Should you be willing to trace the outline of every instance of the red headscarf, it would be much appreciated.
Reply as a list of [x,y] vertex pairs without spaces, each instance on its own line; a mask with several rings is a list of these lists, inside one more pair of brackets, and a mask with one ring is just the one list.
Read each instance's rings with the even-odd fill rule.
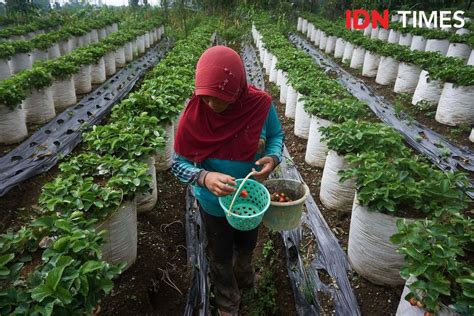
[[[215,158],[227,160],[249,161],[253,160],[258,148],[259,137],[269,111],[271,103],[271,98],[267,93],[247,84],[244,66],[240,57],[234,50],[224,46],[215,46],[205,51],[199,60],[197,65],[195,83],[195,91],[180,120],[174,146],[176,153],[194,162],[200,163],[207,158]],[[225,111],[219,113],[215,112],[200,99],[202,95],[212,96],[231,103]]]

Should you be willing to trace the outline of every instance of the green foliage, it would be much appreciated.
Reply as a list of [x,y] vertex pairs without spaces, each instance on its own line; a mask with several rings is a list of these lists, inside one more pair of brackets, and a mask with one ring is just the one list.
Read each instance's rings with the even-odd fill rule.
[[436,217],[429,220],[418,220],[412,223],[401,220],[397,222],[398,232],[391,237],[391,241],[400,245],[399,252],[405,255],[405,263],[400,274],[407,279],[411,276],[416,277],[416,281],[409,286],[410,292],[405,299],[414,297],[425,305],[426,310],[433,312],[438,311],[441,303],[452,304],[455,311],[462,315],[472,315],[474,311],[474,268],[469,259],[469,253],[474,247],[474,220],[458,214],[448,216]]
[[306,112],[319,117],[336,123],[343,122],[350,119],[359,119],[368,116],[367,106],[365,103],[354,98],[335,99],[316,97],[304,97]]
[[385,153],[388,157],[408,157],[410,152],[403,142],[403,137],[391,127],[383,123],[372,123],[361,121],[349,120],[340,124],[336,124],[326,127],[322,127],[319,129],[322,135],[322,140],[327,144],[328,148],[335,151],[342,156],[350,153],[356,154],[370,151],[381,152]]
[[412,158],[400,157],[392,157],[381,152],[366,152],[361,154],[349,154],[345,157],[353,167],[342,172],[342,179],[354,178],[357,186],[357,196],[360,203],[374,211],[396,215],[404,211],[418,210],[428,215],[432,214],[437,215],[445,213],[458,213],[466,207],[466,194],[457,186],[468,187],[468,181],[465,174],[457,172],[447,173],[437,169],[417,157]]

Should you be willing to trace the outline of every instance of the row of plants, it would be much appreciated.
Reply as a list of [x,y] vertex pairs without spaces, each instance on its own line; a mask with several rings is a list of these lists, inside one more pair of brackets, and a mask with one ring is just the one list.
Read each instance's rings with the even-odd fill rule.
[[[0,107],[9,117],[5,129],[13,125],[18,126],[15,133],[4,133],[13,135],[9,138],[0,138],[0,142],[8,142],[12,143],[20,141],[27,136],[26,123],[41,124],[55,117],[55,112],[63,110],[76,102],[76,94],[83,94],[91,91],[93,83],[98,84],[106,81],[106,75],[113,75],[116,71],[116,66],[121,67],[125,66],[126,62],[133,60],[133,55],[137,56],[145,51],[145,45],[144,34],[148,35],[148,47],[158,39],[159,27],[164,19],[159,16],[154,16],[140,22],[136,19],[124,22],[124,28],[108,36],[99,42],[77,49],[71,53],[54,60],[36,63],[33,68],[25,70],[11,77],[0,82]],[[92,70],[99,78],[93,80],[92,75]],[[138,41],[142,43],[140,51],[137,46]],[[125,47],[129,47],[128,54],[125,54]],[[26,122],[24,116],[23,111],[26,111]],[[53,94],[52,98],[46,96]],[[135,51],[131,52],[134,46]]]
[[474,85],[474,67],[470,65],[465,65],[463,60],[455,57],[447,57],[443,56],[437,52],[412,51],[407,47],[393,43],[389,43],[379,40],[367,38],[361,32],[353,32],[344,28],[343,26],[323,18],[311,15],[304,15],[318,29],[322,31],[328,36],[335,36],[344,40],[356,46],[365,48],[365,49],[383,56],[388,56],[392,57],[400,62],[414,64],[428,71],[431,79],[444,81],[465,86]]
[[[355,270],[377,283],[389,283],[391,279],[367,274],[368,266],[382,265],[380,271],[374,270],[372,274],[388,274],[393,271],[397,279],[403,263],[402,275],[405,279],[410,274],[418,279],[410,285],[411,294],[407,298],[415,297],[428,312],[437,312],[443,303],[453,304],[451,308],[462,314],[471,315],[474,307],[471,287],[473,279],[471,259],[463,253],[472,246],[472,230],[470,235],[471,243],[462,238],[459,244],[450,244],[450,249],[440,254],[430,239],[417,238],[415,243],[406,236],[413,236],[410,232],[426,221],[436,222],[443,218],[449,222],[457,217],[464,226],[457,224],[459,229],[464,231],[465,238],[472,221],[462,213],[467,207],[466,195],[459,186],[467,187],[468,181],[465,174],[444,172],[437,169],[423,158],[415,155],[406,147],[400,134],[385,124],[364,121],[368,116],[364,107],[347,107],[347,103],[356,104],[352,96],[347,96],[347,91],[339,92],[338,83],[316,68],[313,62],[306,64],[307,57],[300,58],[297,50],[291,46],[279,27],[274,25],[269,17],[255,17],[257,43],[262,40],[264,46],[279,59],[276,67],[286,72],[290,84],[303,95],[304,107],[311,119],[308,140],[308,148],[314,142],[326,143],[317,150],[332,151],[343,158],[344,162],[328,166],[329,160],[325,161],[320,197],[323,203],[323,190],[327,169],[334,171],[335,180],[326,182],[334,186],[328,193],[334,199],[348,198],[350,208],[355,196],[356,202],[353,207],[349,245],[349,257]],[[390,216],[391,228],[384,227],[386,234],[385,250],[381,253],[374,252],[373,245],[359,242],[375,233],[362,230],[358,221],[362,218],[359,205],[367,208],[367,222],[372,218],[382,221],[386,221],[385,214]],[[446,273],[447,257],[437,262],[429,263],[435,251],[439,258],[449,253],[457,266]],[[404,264],[402,256],[400,264],[393,269],[394,261],[399,261],[395,252],[396,246],[387,239],[392,235],[397,244],[401,244],[399,252],[406,255]],[[331,122],[327,126],[316,125],[317,131],[313,131],[313,118],[320,115]],[[418,254],[422,250],[417,248],[420,243],[424,244],[424,253],[431,255],[422,259]],[[446,236],[441,233],[436,236],[441,242],[448,243]],[[383,260],[388,255],[390,261],[380,263],[375,261]],[[295,127],[302,119],[295,115]],[[393,254],[386,254],[388,248],[392,248]],[[375,222],[370,224],[379,227],[380,223]],[[351,243],[351,237],[360,241]],[[311,136],[316,133],[321,133],[317,138]],[[385,215],[375,217],[374,212]],[[298,57],[287,61],[288,56]],[[338,99],[342,97],[346,102],[341,103]],[[419,267],[428,263],[425,270]],[[397,219],[399,232],[395,226]],[[449,252],[460,247],[457,252]],[[289,106],[287,97],[285,106]]]
[[43,13],[39,16],[33,18],[27,23],[12,25],[0,29],[0,38],[8,38],[12,36],[20,36],[39,31],[45,31],[51,29],[56,28],[64,24],[68,19],[67,15],[63,12],[56,10],[54,10],[49,13]]
[[92,18],[85,19],[63,25],[61,29],[38,35],[30,40],[12,40],[0,42],[0,59],[8,60],[9,59],[17,54],[23,54],[33,52],[35,49],[40,50],[46,50],[55,44],[59,44],[61,42],[67,41],[71,38],[82,36],[94,30],[98,30],[118,22],[122,20],[118,13],[112,14],[105,10],[103,13]]
[[[165,136],[158,109],[153,116],[144,109],[127,110],[129,104],[134,103],[132,95],[114,108],[112,123],[102,126],[96,126],[84,134],[84,148],[86,153],[71,157],[59,166],[60,172],[57,178],[44,186],[39,202],[44,214],[32,223],[15,232],[10,232],[0,235],[0,281],[2,285],[0,292],[0,310],[2,314],[91,314],[103,296],[111,291],[114,277],[119,274],[124,264],[112,265],[103,261],[104,236],[110,232],[97,232],[97,225],[111,217],[123,201],[130,200],[149,189],[151,177],[146,174],[148,167],[142,162],[143,158],[163,148]],[[181,40],[163,61],[169,66],[193,67],[209,41],[213,26],[210,22],[194,30],[187,39]],[[162,67],[157,66],[143,84],[162,74]],[[183,56],[188,56],[186,62],[180,63]]]
[[466,66],[462,58],[441,56],[438,52],[412,50],[405,46],[368,38],[357,32],[352,32],[336,26],[323,18],[314,17],[315,25],[310,24],[308,35],[321,50],[328,54],[334,54],[334,58],[342,58],[342,63],[348,63],[352,69],[362,68],[362,75],[368,77],[375,77],[375,82],[382,85],[393,85],[394,92],[413,94],[411,103],[420,109],[436,108],[435,120],[442,124],[453,126],[473,123],[474,119],[472,97],[474,93],[474,66],[470,62]]

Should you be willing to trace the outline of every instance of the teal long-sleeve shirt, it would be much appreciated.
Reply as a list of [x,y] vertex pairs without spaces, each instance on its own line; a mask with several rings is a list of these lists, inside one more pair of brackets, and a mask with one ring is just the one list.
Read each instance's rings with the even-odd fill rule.
[[194,191],[197,199],[202,207],[208,214],[221,217],[225,216],[224,210],[219,206],[218,197],[205,188],[197,184],[199,176],[202,171],[218,172],[227,174],[238,179],[243,178],[255,167],[255,162],[259,159],[265,156],[271,156],[276,158],[279,164],[282,159],[284,135],[276,110],[273,104],[272,104],[259,138],[265,140],[265,151],[257,154],[252,162],[227,160],[212,158],[205,159],[202,163],[198,164],[191,161],[179,155],[175,155],[172,167],[172,171],[179,180],[184,183],[193,185]]

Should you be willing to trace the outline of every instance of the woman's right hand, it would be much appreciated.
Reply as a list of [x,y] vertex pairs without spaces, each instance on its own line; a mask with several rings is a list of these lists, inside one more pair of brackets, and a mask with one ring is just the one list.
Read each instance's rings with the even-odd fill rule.
[[209,172],[206,176],[204,180],[204,184],[207,189],[212,193],[217,196],[225,196],[233,193],[236,189],[230,185],[236,186],[235,178],[225,174],[217,172]]

